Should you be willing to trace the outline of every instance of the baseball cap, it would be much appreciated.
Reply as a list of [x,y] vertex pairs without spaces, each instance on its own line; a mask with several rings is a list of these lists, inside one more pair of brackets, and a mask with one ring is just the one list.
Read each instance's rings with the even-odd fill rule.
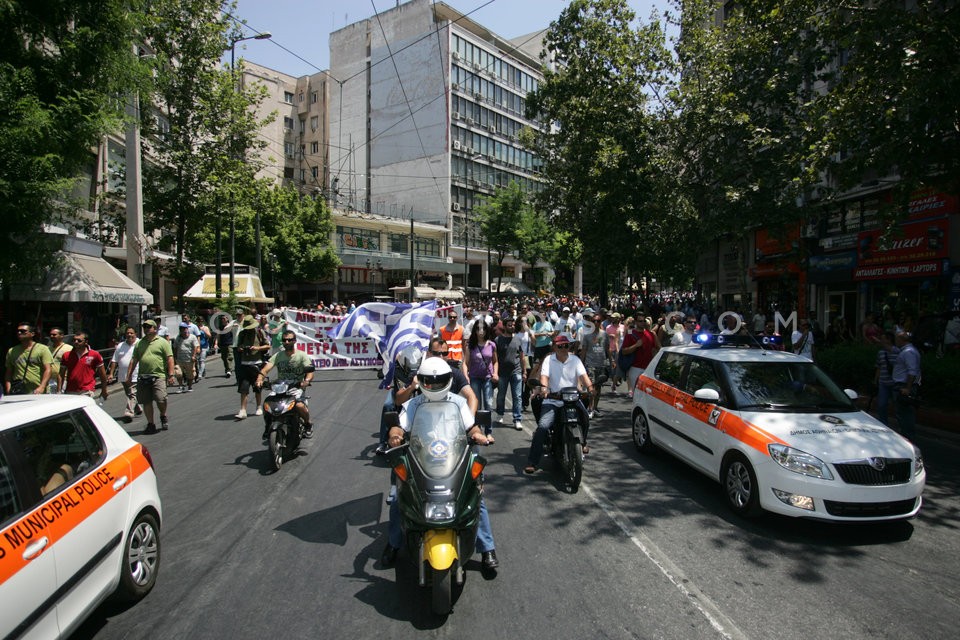
[[582,314],[585,315],[593,315],[595,312],[592,308],[588,307],[584,309],[583,308]]
[[190,324],[186,322],[181,322],[179,325],[180,328],[189,328],[190,326]]
[[559,334],[553,339],[553,343],[558,345],[561,344],[569,344],[570,340],[568,336],[564,334]]
[[564,308],[563,306],[562,312],[569,312],[571,311],[570,307],[566,306]]
[[142,326],[149,326],[154,328],[158,327],[155,321],[151,319],[150,320],[146,320],[142,322]]

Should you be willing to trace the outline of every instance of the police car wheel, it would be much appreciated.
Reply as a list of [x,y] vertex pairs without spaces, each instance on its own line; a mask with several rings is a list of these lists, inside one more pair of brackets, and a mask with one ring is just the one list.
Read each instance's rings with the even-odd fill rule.
[[161,547],[158,522],[153,514],[146,512],[139,515],[131,527],[126,540],[120,582],[114,595],[116,599],[122,602],[136,602],[148,594],[156,582],[161,556]]
[[760,512],[759,501],[759,486],[757,482],[756,475],[750,464],[742,454],[735,452],[728,455],[721,470],[721,481],[728,504],[735,513],[744,517],[756,516]]
[[651,453],[653,449],[653,445],[650,439],[649,425],[646,416],[641,410],[637,409],[634,413],[632,425],[632,439],[637,450],[643,453]]

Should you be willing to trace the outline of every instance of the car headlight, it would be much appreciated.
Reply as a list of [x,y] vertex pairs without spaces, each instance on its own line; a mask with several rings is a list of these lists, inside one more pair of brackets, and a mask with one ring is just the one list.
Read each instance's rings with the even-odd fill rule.
[[914,470],[914,476],[920,475],[925,469],[924,463],[921,451],[918,447],[914,446],[915,463]]
[[424,516],[427,521],[447,521],[453,519],[455,514],[456,502],[428,502],[424,507]]
[[826,463],[815,456],[791,447],[779,444],[768,444],[768,450],[771,458],[781,466],[790,471],[804,475],[827,480],[834,480],[833,476]]

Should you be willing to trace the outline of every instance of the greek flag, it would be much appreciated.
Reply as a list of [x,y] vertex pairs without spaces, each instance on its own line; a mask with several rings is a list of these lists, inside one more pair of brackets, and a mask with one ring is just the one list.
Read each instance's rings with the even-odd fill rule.
[[392,382],[394,371],[396,354],[408,345],[415,345],[422,350],[426,350],[433,331],[437,302],[434,300],[411,305],[407,303],[366,303],[359,306],[341,322],[326,333],[332,338],[363,337],[376,339],[384,363],[383,367],[384,377],[379,388],[387,388]]

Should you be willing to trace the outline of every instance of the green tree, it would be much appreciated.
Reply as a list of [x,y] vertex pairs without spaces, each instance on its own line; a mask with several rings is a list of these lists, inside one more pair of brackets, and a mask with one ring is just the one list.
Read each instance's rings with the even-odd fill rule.
[[240,69],[222,69],[218,63],[233,37],[221,0],[159,0],[152,3],[146,37],[156,53],[156,92],[152,100],[163,116],[155,119],[145,118],[143,124],[153,162],[144,167],[145,226],[163,231],[159,246],[176,254],[172,272],[181,295],[199,272],[203,264],[215,261],[215,229],[218,223],[225,238],[232,223],[238,231],[252,228],[253,203],[257,197],[256,173],[263,165],[258,153],[266,144],[258,135],[263,122],[257,119],[256,108],[265,95],[264,87],[240,88]]
[[525,213],[532,209],[527,194],[517,182],[513,181],[506,187],[497,189],[493,196],[485,200],[477,210],[480,221],[480,226],[488,246],[495,253],[499,274],[496,291],[502,291],[502,266],[506,255],[520,247],[520,236],[521,222]]
[[[633,254],[648,230],[648,223],[657,221],[649,205],[657,200],[657,117],[647,87],[656,87],[663,83],[671,61],[659,21],[640,25],[624,0],[574,0],[550,26],[545,39],[545,58],[552,64],[539,88],[528,97],[527,114],[557,126],[544,127],[537,135],[533,146],[543,160],[547,188],[542,192],[539,207],[550,213],[554,225],[582,243],[583,259],[604,274],[627,265],[629,260],[645,262],[656,253],[652,243],[638,256]],[[602,300],[607,294],[605,281],[600,288]]]
[[524,263],[535,269],[537,264],[542,261],[549,263],[551,262],[556,232],[544,214],[531,206],[521,211],[517,229],[517,249],[520,260]]
[[0,281],[6,286],[15,277],[38,275],[42,267],[49,264],[50,248],[46,243],[42,225],[56,221],[69,211],[67,195],[84,167],[93,163],[93,149],[102,135],[120,128],[125,104],[116,97],[126,95],[143,79],[142,66],[133,53],[133,44],[142,16],[142,3],[136,0],[52,0],[45,2],[7,0],[0,3],[0,217],[5,225],[0,248]]

